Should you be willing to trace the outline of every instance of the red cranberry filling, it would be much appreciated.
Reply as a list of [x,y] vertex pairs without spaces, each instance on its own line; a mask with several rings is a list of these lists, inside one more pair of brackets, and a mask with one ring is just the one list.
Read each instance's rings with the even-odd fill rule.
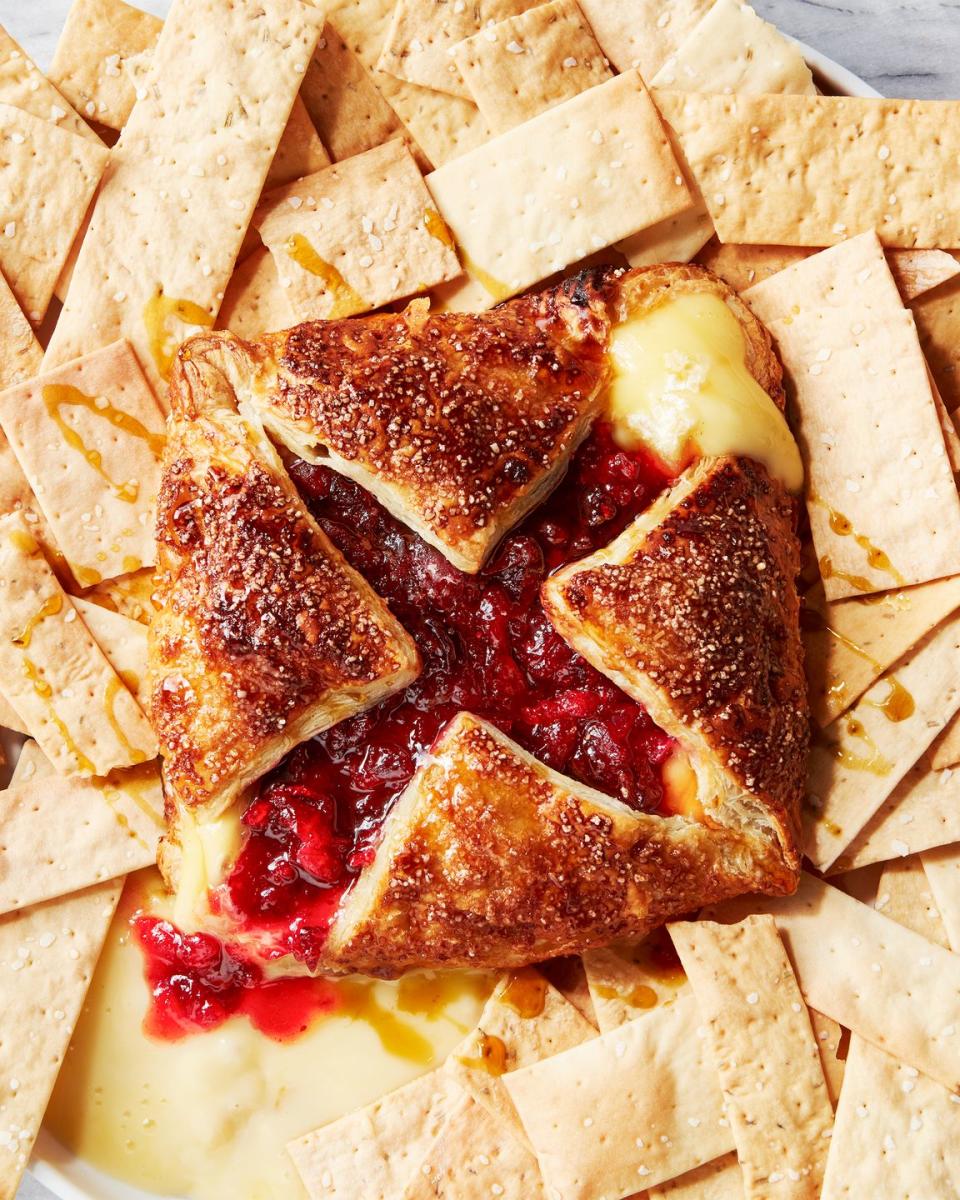
[[[463,708],[489,720],[547,764],[638,809],[657,811],[664,798],[661,766],[673,744],[642,709],[570,648],[555,631],[538,601],[541,581],[553,569],[609,543],[668,484],[668,476],[645,452],[627,453],[614,444],[608,426],[598,426],[572,462],[567,478],[541,508],[505,539],[486,568],[477,576],[468,576],[386,512],[363,488],[326,467],[296,461],[290,471],[310,510],[347,559],[388,603],[417,643],[424,665],[413,685],[374,708],[341,723],[295,750],[264,784],[244,816],[245,843],[226,882],[212,899],[215,904],[261,938],[269,935],[269,954],[291,954],[309,966],[316,966],[325,934],[343,892],[372,857],[381,825],[394,799],[413,775],[419,755],[432,743],[447,721]],[[208,1026],[208,1012],[218,1012],[235,993],[251,990],[245,981],[251,967],[210,938],[222,956],[213,970],[196,976],[196,982],[171,984],[163,1003],[176,1011],[175,1025]],[[163,957],[141,936],[147,946],[151,982],[168,976],[195,979],[181,959],[194,953],[186,937]]]

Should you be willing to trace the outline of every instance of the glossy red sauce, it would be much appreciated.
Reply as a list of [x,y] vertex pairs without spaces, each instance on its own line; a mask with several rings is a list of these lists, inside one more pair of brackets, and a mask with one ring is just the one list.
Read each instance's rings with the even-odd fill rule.
[[[304,499],[329,537],[383,598],[416,641],[424,665],[420,675],[405,691],[338,725],[295,750],[263,784],[244,816],[246,839],[229,877],[212,898],[214,905],[267,946],[267,956],[291,955],[311,968],[319,959],[328,925],[342,895],[373,854],[384,817],[443,726],[461,709],[486,718],[548,765],[638,809],[655,812],[663,802],[662,766],[673,744],[640,707],[578,655],[555,632],[539,603],[539,588],[546,574],[607,544],[668,485],[668,477],[649,455],[622,451],[601,425],[578,452],[562,485],[500,547],[480,575],[467,576],[391,515],[363,488],[326,467],[297,462],[290,471]],[[155,999],[152,1023],[162,1034],[164,1022],[155,1014],[175,1010],[174,1028],[210,1028],[231,1005],[258,1023],[249,998],[265,986],[254,967],[207,935],[195,935],[216,944],[193,962],[193,951],[156,949],[165,940],[154,930],[140,933]]]

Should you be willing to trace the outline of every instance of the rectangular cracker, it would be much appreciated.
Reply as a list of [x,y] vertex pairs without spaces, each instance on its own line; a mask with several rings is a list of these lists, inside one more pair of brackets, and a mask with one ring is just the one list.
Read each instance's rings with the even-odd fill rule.
[[950,768],[935,771],[931,769],[929,759],[925,755],[905,776],[873,817],[844,851],[835,864],[835,870],[852,869],[905,856],[960,840],[960,772]]
[[120,131],[135,102],[134,86],[123,66],[127,59],[153,48],[163,27],[161,19],[119,0],[73,0],[56,46],[49,73],[51,79],[78,110],[104,126]]
[[367,69],[329,20],[325,25],[313,57],[303,79],[300,94],[313,124],[333,159],[339,161],[383,143],[403,129],[399,119],[374,83]]
[[498,134],[612,77],[608,63],[575,0],[551,0],[520,15],[505,19],[452,47],[452,58],[493,134]]
[[808,1007],[808,1012],[820,1054],[821,1064],[832,1106],[835,1110],[841,1092],[845,1066],[845,1047],[842,1046],[844,1031],[837,1021]]
[[411,295],[462,273],[450,236],[439,217],[416,163],[401,138],[389,142],[266,195],[253,219],[272,257],[296,321],[346,317]]
[[590,253],[690,207],[690,196],[652,103],[637,72],[631,72],[612,79],[540,115],[427,176],[427,185],[463,253],[466,268],[490,293],[492,302],[505,298]]
[[156,863],[157,843],[164,830],[162,790],[157,762],[114,772],[104,779],[67,779],[29,760],[18,773],[18,780],[0,794],[0,914],[75,892]]
[[443,1067],[473,1100],[485,1109],[502,1130],[528,1146],[522,1125],[504,1084],[504,1075],[571,1048],[596,1036],[596,1029],[538,972],[529,968],[507,974],[492,993],[479,1018],[478,1025],[450,1055]]
[[47,350],[46,365],[50,368],[127,336],[151,382],[160,396],[177,344],[189,332],[213,323],[255,206],[319,34],[321,13],[294,0],[175,0],[154,52],[148,82],[121,133],[77,260],[66,303]]
[[124,340],[0,392],[0,422],[77,582],[84,587],[155,562],[154,514],[165,434],[164,418],[130,345]]
[[59,772],[66,775],[105,775],[115,768],[138,765],[155,757],[159,753],[155,735],[136,702],[108,662],[53,573],[19,512],[0,518],[0,689]]
[[71,103],[31,59],[5,29],[0,26],[0,102],[14,106],[75,135],[85,138],[100,146],[100,140],[90,127],[74,109]]
[[960,957],[907,929],[812,875],[803,874],[794,897],[739,900],[720,906],[710,914],[712,919],[739,920],[751,910],[773,914],[807,1003],[911,1067],[955,1091],[960,1090]]
[[288,1150],[311,1200],[393,1200],[398,1199],[462,1093],[450,1076],[439,1069],[422,1076],[369,1105],[288,1144]]
[[817,254],[749,289],[743,296],[774,335],[793,389],[792,407],[807,474],[807,496],[811,529],[828,600],[919,583],[960,572],[960,503],[914,322],[901,300],[876,235],[869,233]]
[[651,949],[656,940],[666,936],[662,930],[635,946],[611,947],[584,952],[583,962],[594,1010],[601,1033],[606,1033],[659,1007],[669,1005],[690,991],[682,966],[664,967]]
[[873,907],[891,920],[905,926],[920,936],[945,948],[951,948],[940,912],[919,854],[883,864]]
[[912,305],[923,349],[947,409],[953,414],[960,406],[960,282],[952,282],[917,299]]
[[252,339],[267,331],[275,331],[287,328],[297,322],[286,289],[281,286],[275,262],[268,249],[261,245],[238,265],[227,288],[217,319],[217,328],[228,329],[239,337]]
[[618,71],[625,72],[636,67],[645,79],[651,79],[666,60],[678,47],[712,6],[713,0],[672,0],[667,6],[659,0],[581,0],[581,7],[605,54]]
[[4,1015],[0,1054],[4,1072],[2,1120],[0,1124],[0,1195],[13,1198],[29,1157],[121,892],[121,883],[111,881],[75,894],[0,917],[0,1008]]
[[470,93],[451,54],[453,48],[485,27],[522,12],[536,4],[538,0],[473,0],[469,3],[451,3],[447,0],[397,0],[389,30],[377,65],[379,70],[416,85],[469,98]]
[[954,844],[927,851],[919,856],[950,947],[954,952],[960,954],[960,845]]
[[805,853],[820,870],[827,870],[860,832],[960,706],[960,616],[948,620],[916,646],[896,668],[871,687],[848,714],[824,731],[810,753],[807,780],[808,796],[817,816],[809,824]]
[[3,336],[0,340],[0,389],[30,378],[39,370],[43,355],[42,348],[34,333],[29,321],[24,313],[5,278],[0,273],[0,326],[3,330]]
[[803,640],[812,714],[819,725],[827,726],[850,707],[878,678],[960,605],[960,577],[952,577],[867,598],[853,597],[826,605],[821,584],[814,585],[804,596]]
[[463,1096],[453,1108],[402,1194],[402,1200],[489,1200],[492,1196],[505,1200],[548,1200],[537,1161],[529,1149],[513,1138],[504,1135],[502,1127],[486,1109],[468,1096]]
[[772,917],[760,914],[729,926],[706,921],[674,923],[668,928],[692,985],[697,1004],[709,1032],[708,1036],[726,1102],[726,1112],[732,1128],[747,1198],[765,1197],[771,1193],[793,1200],[818,1200],[834,1116],[811,1023],[796,980]]
[[935,771],[960,763],[960,715],[955,714],[947,724],[931,748],[930,765]]
[[265,180],[264,189],[271,189],[293,181],[322,169],[330,164],[331,159],[314,126],[304,103],[299,95],[295,99]]
[[395,0],[348,0],[340,3],[330,19],[351,50],[372,75],[378,89],[398,117],[424,162],[437,167],[475,148],[488,138],[489,131],[476,105],[468,99],[416,85],[377,70],[377,65],[393,16]]
[[960,101],[912,101],[819,96],[686,94],[659,90],[656,102],[677,136],[722,241],[826,247],[859,233],[876,230],[884,245],[908,248],[951,248],[960,245],[960,214],[944,199],[950,195],[960,149]]
[[812,75],[797,45],[740,0],[718,0],[690,31],[650,80],[651,88],[677,91],[745,94],[778,93],[813,96],[817,93]]
[[573,1049],[505,1077],[505,1083],[536,1153],[546,1185],[568,1200],[615,1200],[686,1172],[731,1150],[733,1145],[716,1074],[705,1039],[698,1034],[699,1015],[692,995]]
[[139,621],[82,598],[73,598],[73,603],[84,623],[124,684],[137,700],[144,712],[149,713],[150,693],[148,675],[147,627]]
[[[940,1196],[960,1169],[954,1131],[958,1117],[957,1098],[940,1085],[858,1037],[852,1036],[848,1058],[847,1081],[842,1093],[828,1160],[824,1196],[828,1200],[854,1200],[866,1195],[879,1200],[901,1200],[906,1194]],[[944,941],[944,929],[935,910],[930,913],[922,870],[913,859],[884,872],[878,905],[893,920],[933,940]]]
[[18,302],[32,323],[38,324],[45,315],[57,281],[107,162],[108,152],[99,141],[81,137],[49,121],[5,103],[0,103],[0,145],[3,151],[0,166],[0,267]]

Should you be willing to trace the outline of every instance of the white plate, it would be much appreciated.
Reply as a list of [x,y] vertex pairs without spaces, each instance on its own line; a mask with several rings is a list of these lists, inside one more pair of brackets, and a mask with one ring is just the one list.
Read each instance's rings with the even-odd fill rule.
[[[60,1200],[158,1200],[156,1194],[145,1192],[111,1178],[66,1151],[51,1137],[43,1131],[38,1139],[26,1182],[20,1194],[20,1200],[42,1200],[48,1194],[30,1186],[31,1178],[46,1186]],[[822,91],[828,94],[877,98],[881,94],[860,78],[825,55],[801,42],[797,41]],[[159,1200],[175,1200],[168,1196]]]

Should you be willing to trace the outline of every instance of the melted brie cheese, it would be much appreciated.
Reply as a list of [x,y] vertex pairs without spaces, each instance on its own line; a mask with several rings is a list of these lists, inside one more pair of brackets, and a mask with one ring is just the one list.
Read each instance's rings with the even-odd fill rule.
[[181,858],[172,918],[181,929],[190,932],[200,927],[209,913],[207,890],[223,881],[240,848],[242,831],[241,812],[239,805],[235,804],[215,820],[200,822],[190,812],[182,812],[178,824]]
[[304,1035],[286,1044],[270,1040],[241,1018],[232,1018],[217,1029],[173,1042],[152,1039],[141,1030],[149,999],[140,950],[130,937],[129,919],[141,907],[163,917],[165,899],[156,870],[130,877],[47,1111],[46,1129],[72,1152],[112,1176],[148,1190],[200,1200],[299,1200],[307,1197],[284,1147],[288,1141],[372,1101],[440,1063],[475,1024],[495,976],[476,972],[417,973],[393,984],[359,978],[342,981],[343,1005],[338,1013],[319,1017]]
[[750,374],[745,362],[745,339],[739,322],[721,298],[709,292],[685,293],[619,325],[612,333],[610,352],[614,373],[608,392],[608,411],[617,441],[626,449],[647,448],[677,473],[694,457],[736,455],[758,460],[793,493],[802,490],[803,470],[798,448],[782,413]]

